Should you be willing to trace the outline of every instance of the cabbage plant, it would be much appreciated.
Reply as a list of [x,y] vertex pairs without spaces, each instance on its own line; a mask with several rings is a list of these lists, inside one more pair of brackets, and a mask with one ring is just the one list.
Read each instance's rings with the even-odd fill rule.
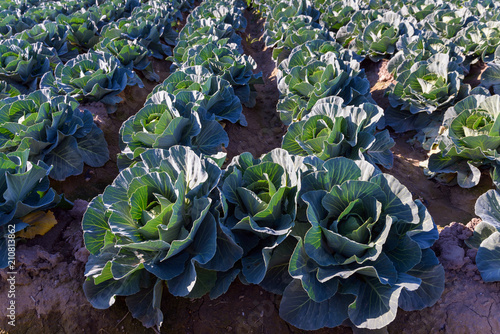
[[236,31],[243,32],[245,31],[247,24],[246,18],[244,17],[242,12],[245,8],[241,6],[244,2],[233,1],[230,0],[226,1],[206,1],[192,11],[186,20],[187,25],[202,19],[213,19],[220,23],[225,23],[231,25]]
[[[437,111],[442,111],[467,95],[470,88],[468,85],[462,85],[462,81],[464,76],[462,70],[456,62],[450,61],[450,54],[437,53],[426,60],[415,63],[407,70],[400,73],[396,78],[396,83],[389,86],[387,90],[391,108],[387,110],[385,118],[386,124],[391,126],[396,132],[402,132],[422,128],[420,121],[425,124],[431,119],[429,115]],[[423,120],[419,119],[420,116]]]
[[173,57],[177,63],[181,63],[186,50],[196,45],[203,45],[207,42],[214,42],[221,41],[221,44],[230,43],[236,44],[240,53],[244,53],[241,47],[241,37],[237,34],[235,29],[232,25],[212,19],[202,19],[185,25],[179,34],[176,47],[174,48]]
[[330,30],[336,32],[342,27],[346,25],[350,22],[352,17],[360,8],[360,1],[356,0],[339,0],[337,1],[325,1],[320,5],[319,10],[321,13],[320,22]]
[[500,281],[500,194],[498,189],[489,190],[478,198],[475,205],[475,212],[482,220],[475,228],[473,235],[466,242],[469,247],[478,249],[475,261],[482,278],[486,282],[491,282]]
[[427,16],[421,23],[423,29],[435,32],[439,37],[449,39],[455,37],[459,31],[469,23],[477,20],[466,6],[461,8],[450,8],[437,10]]
[[227,202],[224,224],[231,232],[235,240],[243,249],[240,280],[251,283],[259,284],[269,291],[280,293],[290,281],[290,277],[285,270],[296,240],[290,236],[296,216],[297,196],[300,187],[301,173],[307,169],[302,157],[291,155],[284,150],[277,148],[257,159],[247,152],[235,157],[227,167],[222,177],[220,187]]
[[94,307],[101,309],[109,308],[115,301],[116,296],[127,296],[126,301],[132,315],[141,320],[145,327],[160,327],[163,316],[160,309],[162,292],[166,287],[172,295],[197,298],[208,292],[217,295],[226,291],[222,272],[230,270],[243,253],[230,237],[221,226],[217,209],[221,199],[217,187],[221,172],[220,168],[209,159],[200,157],[190,149],[182,146],[173,146],[169,150],[153,149],[140,154],[141,161],[131,167],[121,171],[113,183],[105,189],[104,193],[91,201],[82,221],[85,245],[91,254],[85,270],[86,279],[83,288],[88,299]]
[[42,78],[40,85],[42,89],[51,89],[54,93],[68,95],[83,103],[90,102],[99,101],[106,105],[110,113],[116,111],[116,104],[123,100],[117,95],[124,90],[127,85],[133,85],[137,84],[142,87],[142,82],[133,71],[128,68],[124,67],[116,57],[108,53],[100,51],[90,51],[76,57],[64,64],[60,64],[55,68],[54,73],[50,72],[46,73]]
[[306,0],[307,1],[299,0],[287,0],[283,1],[275,0],[267,1],[257,0],[253,1],[253,5],[256,5],[259,10],[267,16],[266,23],[268,22],[272,24],[279,21],[284,22],[299,16],[309,16],[313,22],[318,22],[321,14],[312,1]]
[[158,148],[167,149],[176,145],[188,146],[198,154],[211,155],[217,156],[229,143],[228,135],[217,121],[206,116],[206,110],[198,103],[203,100],[203,93],[193,91],[182,94],[182,99],[177,99],[171,94],[161,91],[155,94],[146,102],[145,106],[134,115],[124,122],[120,130],[120,148],[122,152],[118,159],[118,164],[121,169],[140,159],[139,155],[149,148]]
[[434,173],[453,173],[457,175],[457,183],[464,188],[471,188],[479,183],[481,172],[479,167],[483,166],[492,168],[491,174],[493,182],[498,186],[500,185],[500,172],[497,168],[500,164],[500,155],[499,151],[500,145],[500,96],[496,95],[490,96],[476,94],[465,98],[446,111],[443,122],[446,129],[439,139],[438,152],[432,154],[429,158],[428,169]]
[[161,79],[158,74],[154,72],[152,65],[148,57],[153,54],[152,52],[137,42],[137,40],[131,40],[120,38],[115,39],[103,38],[99,43],[94,46],[94,49],[110,53],[118,59],[123,66],[131,70],[139,70],[148,80],[157,82]]
[[152,52],[152,56],[159,59],[163,59],[167,56],[171,56],[171,48],[165,44],[161,43],[160,39],[165,29],[163,25],[155,24],[154,21],[150,21],[146,18],[141,16],[135,17],[133,16],[129,18],[123,18],[117,21],[111,22],[103,28],[101,33],[102,37],[111,39],[124,38],[131,40],[137,40],[137,42],[148,49]]
[[348,319],[358,328],[377,329],[387,326],[396,316],[398,306],[407,311],[420,309],[433,305],[440,297],[444,289],[444,270],[430,247],[438,238],[438,231],[427,210],[419,201],[413,201],[411,193],[391,175],[381,173],[367,161],[354,161],[340,157],[317,163],[317,170],[303,177],[299,196],[307,205],[303,232],[297,233],[298,241],[289,264],[289,273],[294,279],[284,291],[280,306],[280,316],[295,327],[307,330],[338,326]]
[[23,16],[19,16],[18,14],[13,11],[8,10],[4,10],[0,12],[0,35],[3,39],[7,39],[13,36],[14,34],[19,33],[34,26],[37,23],[28,18]]
[[92,17],[90,12],[85,12],[81,13],[75,13],[69,16],[61,14],[56,17],[56,23],[67,26],[68,30],[68,41],[73,45],[77,47],[82,52],[86,52],[99,42],[98,28],[94,17]]
[[299,46],[294,49],[287,60],[280,64],[281,73],[278,73],[278,87],[281,97],[277,107],[282,121],[287,125],[294,121],[299,120],[308,113],[319,99],[330,96],[337,96],[342,98],[346,104],[356,105],[366,102],[372,102],[370,91],[370,85],[358,60],[349,53],[338,52],[338,46],[330,42],[313,41],[303,46]]
[[311,17],[306,15],[300,15],[298,16],[289,18],[285,17],[283,19],[276,21],[271,21],[266,24],[264,36],[266,46],[273,48],[272,56],[277,64],[286,59],[292,50],[297,46],[309,41],[320,40],[331,41],[335,40],[334,34],[330,32],[326,29],[313,21]]
[[0,42],[0,79],[8,82],[12,84],[19,84],[25,91],[34,91],[37,87],[37,79],[46,73],[51,71],[51,67],[60,62],[60,60],[54,52],[39,42],[35,43],[31,43],[27,41],[18,39],[9,39]]
[[500,44],[500,22],[496,21],[491,21],[485,23],[476,21],[470,23],[459,31],[454,39],[455,43],[464,49],[465,55],[473,58],[471,63],[475,63],[480,59],[485,62],[493,60],[495,51]]
[[377,123],[383,116],[383,110],[375,104],[365,103],[359,106],[344,106],[344,101],[338,97],[329,97],[318,100],[310,112],[300,121],[291,123],[282,141],[282,148],[293,154],[304,156],[314,155],[323,160],[327,160],[331,158],[342,156],[355,160],[366,160],[372,163],[379,164],[387,168],[392,168],[393,156],[390,148],[394,146],[394,142],[390,136],[388,130],[381,132],[375,133]]
[[482,86],[491,90],[497,95],[500,91],[500,77],[499,79],[500,71],[500,46],[494,51],[494,57],[491,62],[487,63],[487,67],[481,75],[481,86]]
[[346,25],[340,27],[336,34],[336,41],[341,44],[345,47],[348,47],[352,41],[362,34],[366,27],[373,21],[382,18],[384,12],[382,11],[370,9],[357,10],[351,18],[350,22]]
[[419,22],[423,20],[430,14],[438,10],[450,8],[450,4],[439,1],[429,0],[416,0],[405,3],[399,11],[400,14],[405,17],[413,17]]
[[32,44],[38,42],[43,43],[46,47],[53,48],[58,57],[64,62],[78,55],[78,51],[76,47],[70,44],[67,39],[68,35],[68,27],[51,21],[45,21],[42,23],[38,24],[27,30],[15,35],[14,38],[25,40]]
[[84,164],[94,167],[102,167],[109,159],[108,147],[102,131],[94,124],[92,114],[87,110],[82,111],[78,109],[78,103],[72,98],[65,96],[51,97],[48,91],[42,91],[38,90],[28,95],[22,95],[12,98],[7,98],[0,101],[0,151],[5,153],[22,150],[30,149],[30,159],[35,165],[39,160],[52,167],[49,174],[52,179],[62,180],[72,175],[78,175],[82,173]]
[[149,1],[148,3],[135,8],[132,13],[132,17],[136,19],[140,19],[151,23],[158,28],[164,30],[160,37],[168,45],[172,47],[176,46],[176,40],[178,36],[178,32],[173,27],[176,23],[176,21],[182,21],[182,15],[178,9],[172,6],[171,2],[155,1]]
[[449,61],[457,64],[460,68],[459,72],[468,72],[469,68],[468,64],[464,64],[465,56],[459,47],[454,43],[441,39],[438,35],[431,31],[425,31],[420,34],[411,36],[402,35],[396,44],[396,48],[399,50],[389,61],[387,65],[387,69],[396,79],[398,75],[410,69],[416,63],[427,60],[437,53],[448,54],[450,58]]
[[391,55],[395,53],[396,49],[396,43],[401,35],[413,36],[415,32],[414,24],[407,19],[401,17],[399,14],[390,11],[385,13],[381,18],[371,21],[349,46],[353,50],[359,54],[368,56],[372,61],[376,62],[382,59],[387,55]]
[[16,233],[29,225],[19,219],[32,212],[49,209],[58,204],[60,198],[52,188],[50,188],[48,176],[51,168],[41,161],[35,163],[28,161],[29,153],[29,149],[12,152],[7,154],[0,152],[0,195],[0,236],[0,268],[4,268],[9,265],[8,258],[8,241],[10,238],[6,235]]
[[242,106],[240,101],[229,82],[216,75],[212,74],[207,68],[200,66],[193,66],[180,69],[173,73],[162,83],[154,88],[148,97],[148,99],[154,94],[160,91],[164,91],[173,95],[177,98],[181,98],[187,92],[197,91],[202,93],[203,99],[200,104],[206,111],[206,117],[209,119],[215,119],[218,121],[227,120],[233,123],[240,122],[241,125],[246,126],[246,120],[242,112]]
[[182,63],[173,63],[170,70],[172,71],[179,67],[183,68],[193,66],[202,66],[208,69],[214,74],[228,81],[232,86],[236,96],[240,99],[240,101],[248,107],[253,107],[256,102],[256,94],[255,84],[263,84],[262,76],[262,72],[254,74],[257,65],[255,61],[251,56],[240,54],[235,44],[224,44],[222,40],[217,42],[211,42],[201,45],[196,45],[186,50],[182,58]]

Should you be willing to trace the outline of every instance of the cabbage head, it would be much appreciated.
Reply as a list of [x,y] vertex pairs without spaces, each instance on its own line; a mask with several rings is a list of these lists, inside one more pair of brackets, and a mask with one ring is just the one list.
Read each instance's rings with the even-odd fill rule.
[[41,161],[52,167],[49,174],[52,179],[62,180],[72,175],[78,175],[82,173],[84,164],[94,167],[102,167],[109,159],[108,148],[102,130],[97,127],[93,120],[93,115],[87,110],[80,111],[77,101],[67,96],[60,96],[52,97],[48,91],[37,90],[29,95],[21,95],[16,97],[0,100],[0,151],[5,153],[22,150],[30,149],[30,160],[34,163]]
[[339,96],[319,99],[310,112],[300,121],[291,123],[283,139],[282,148],[293,154],[304,156],[314,155],[323,160],[327,160],[331,158],[342,156],[355,160],[366,160],[372,163],[379,164],[387,168],[392,168],[393,158],[390,148],[394,146],[394,142],[390,136],[388,130],[381,132],[375,133],[377,123],[383,116],[383,110],[374,104],[366,103],[359,106],[343,106],[344,102]]
[[177,99],[171,94],[161,91],[155,94],[146,102],[145,106],[134,115],[125,121],[120,129],[120,148],[122,152],[118,158],[118,164],[120,169],[127,167],[134,161],[140,160],[140,154],[149,148],[158,148],[167,149],[176,145],[188,146],[198,154],[218,156],[222,153],[223,147],[227,147],[229,143],[228,135],[218,121],[206,117],[206,110],[198,104],[203,100],[203,94],[195,91],[187,92],[182,95],[183,99]]
[[126,302],[132,315],[141,320],[145,327],[160,327],[163,317],[160,306],[163,288],[173,295],[197,298],[209,292],[215,297],[226,291],[223,272],[230,270],[242,254],[241,248],[233,242],[220,223],[220,215],[217,208],[221,201],[217,186],[221,173],[220,168],[209,159],[200,157],[190,149],[182,146],[173,146],[169,150],[151,149],[141,154],[140,162],[120,172],[115,180],[104,192],[91,201],[82,221],[85,245],[91,254],[85,269],[86,280],[83,287],[86,296],[93,306],[100,309],[109,308],[115,301],[116,296],[127,296]]
[[398,306],[407,311],[420,309],[433,305],[440,297],[444,289],[444,270],[430,246],[438,239],[438,231],[427,210],[419,201],[413,201],[410,191],[391,175],[381,173],[367,161],[353,161],[343,157],[316,163],[317,170],[302,177],[299,198],[307,205],[306,214],[296,224],[305,226],[297,230],[298,243],[289,262],[289,273],[294,279],[284,291],[280,307],[280,316],[295,327],[307,330],[338,326],[348,319],[358,328],[371,329],[383,328],[395,319]]
[[267,290],[280,293],[290,281],[290,277],[286,271],[286,265],[297,241],[290,236],[296,216],[297,195],[300,188],[300,180],[301,174],[306,168],[302,157],[291,155],[283,149],[277,148],[257,159],[247,152],[235,157],[227,167],[222,177],[220,187],[226,201],[224,225],[230,230],[236,242],[242,247],[244,252],[241,261],[241,271],[240,280],[250,283],[259,284]]
[[432,154],[429,158],[428,169],[434,173],[451,173],[456,174],[458,184],[464,188],[471,188],[479,183],[481,174],[480,167],[490,167],[492,179],[496,186],[500,186],[500,155],[499,151],[500,145],[500,96],[496,95],[491,96],[483,95],[471,95],[447,110],[444,117],[443,124],[446,129],[439,139],[439,152]]
[[123,100],[117,95],[123,91],[127,85],[133,85],[137,84],[142,88],[142,82],[133,71],[123,66],[117,58],[109,53],[98,51],[90,51],[87,53],[81,54],[64,64],[60,64],[55,68],[54,73],[50,72],[46,73],[43,77],[40,84],[42,89],[50,89],[56,94],[68,95],[83,103],[94,102],[101,102],[107,106],[110,113],[116,111],[116,104]]
[[40,42],[34,43],[19,39],[11,39],[0,41],[0,80],[4,80],[12,84],[18,84],[24,90],[23,93],[31,92],[37,89],[37,79],[41,77],[46,73],[51,71],[53,66],[61,62],[53,50],[49,49]]

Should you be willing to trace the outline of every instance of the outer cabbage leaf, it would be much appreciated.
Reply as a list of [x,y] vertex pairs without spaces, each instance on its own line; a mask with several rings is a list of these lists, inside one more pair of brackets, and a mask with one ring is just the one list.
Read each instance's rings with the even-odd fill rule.
[[489,282],[500,281],[500,194],[497,189],[492,189],[479,197],[475,205],[475,212],[483,221],[476,227],[473,235],[469,241],[475,237],[480,244],[472,245],[478,249],[476,259],[476,263],[479,270],[484,281]]
[[103,166],[109,159],[109,153],[103,133],[94,123],[92,114],[87,110],[82,111],[77,109],[78,103],[72,98],[65,96],[51,97],[49,91],[37,91],[29,95],[24,95],[0,101],[0,152],[10,152],[30,148],[30,161],[37,162],[42,161],[48,165],[53,165],[49,176],[57,180],[63,180],[68,176],[82,174],[84,164],[94,167]]
[[91,254],[85,270],[86,279],[84,290],[89,301],[97,308],[106,308],[113,304],[117,295],[128,296],[128,304],[134,300],[146,300],[140,305],[153,309],[156,315],[143,313],[134,306],[131,312],[145,323],[160,326],[161,318],[157,302],[162,295],[158,280],[165,281],[171,294],[177,296],[196,297],[218,288],[216,284],[218,272],[228,271],[242,255],[242,250],[221,228],[217,207],[220,202],[217,186],[221,173],[220,168],[208,159],[200,157],[187,147],[173,146],[169,150],[151,149],[141,154],[141,161],[133,166],[122,171],[110,186],[90,203],[82,221],[85,244]]
[[472,95],[457,103],[454,107],[448,109],[445,114],[443,124],[447,128],[439,140],[439,152],[432,154],[429,158],[428,169],[434,173],[457,173],[457,182],[461,187],[468,188],[478,185],[481,173],[478,167],[487,166],[493,168],[491,173],[494,184],[500,184],[500,178],[496,169],[500,161],[500,156],[497,151],[500,144],[500,97],[496,95],[489,97],[485,95]]
[[206,117],[206,110],[199,106],[199,102],[203,100],[203,95],[198,92],[192,92],[183,95],[183,100],[175,99],[173,95],[163,92],[157,92],[138,113],[124,122],[120,130],[120,148],[122,152],[118,159],[120,169],[127,167],[134,161],[140,160],[139,154],[149,148],[158,148],[167,149],[175,145],[182,145],[191,147],[198,154],[215,155],[221,152],[223,147],[227,147],[229,143],[228,135],[217,121]]
[[124,67],[116,57],[108,53],[100,51],[89,51],[88,53],[77,56],[65,64],[60,64],[55,68],[54,73],[49,72],[43,76],[40,85],[42,89],[51,89],[55,94],[68,95],[80,102],[88,102],[99,101],[108,106],[108,112],[113,112],[117,110],[115,104],[123,100],[117,95],[124,90],[127,85],[133,85],[137,84],[142,87],[142,81],[137,77],[135,73],[128,68]]
[[[289,235],[294,224],[296,208],[296,199],[299,188],[300,174],[305,167],[302,157],[293,156],[281,149],[276,149],[256,160],[249,152],[236,156],[228,166],[222,178],[220,187],[227,202],[224,223],[225,227],[230,230],[236,242],[242,247],[244,252],[241,262],[242,269],[241,276],[245,282],[260,284],[277,263],[287,263],[291,254],[295,242]],[[271,274],[277,278],[268,285],[263,286],[271,291],[287,286],[291,278],[285,273],[280,275]],[[280,249],[281,243],[292,243],[291,245]]]
[[299,241],[290,260],[289,271],[294,280],[284,292],[280,315],[294,326],[309,330],[340,325],[347,318],[358,328],[376,329],[385,327],[395,318],[398,304],[404,305],[405,309],[420,309],[434,304],[439,298],[444,289],[444,271],[433,253],[429,248],[438,237],[437,229],[426,209],[421,203],[413,201],[411,193],[392,176],[380,173],[373,165],[363,161],[353,161],[341,156],[316,165],[318,170],[302,177],[298,212],[306,210],[305,214],[296,215],[307,220],[302,223],[309,225],[307,232],[298,234]]
[[34,164],[28,160],[29,154],[29,150],[24,150],[5,154],[0,152],[0,195],[0,236],[0,268],[4,268],[8,266],[8,248],[12,246],[13,238],[8,236],[13,234],[28,226],[19,219],[32,212],[49,209],[58,204],[60,197],[49,185],[48,175],[51,168],[41,161]]
[[292,123],[283,139],[282,148],[293,154],[305,156],[314,155],[325,161],[334,157],[343,156],[355,160],[365,160],[391,168],[393,159],[390,149],[394,144],[387,131],[375,134],[377,122],[383,117],[383,110],[379,107],[369,103],[363,104],[358,107],[352,106],[343,107],[344,101],[336,96],[318,100],[310,112],[301,121]]

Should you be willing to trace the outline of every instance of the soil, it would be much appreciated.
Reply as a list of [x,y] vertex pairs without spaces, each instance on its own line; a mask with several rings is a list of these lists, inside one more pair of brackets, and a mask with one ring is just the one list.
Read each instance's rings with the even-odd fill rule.
[[[16,327],[8,326],[5,307],[0,306],[0,333],[155,333],[154,329],[146,329],[129,314],[123,298],[119,297],[108,310],[97,310],[90,305],[82,290],[84,268],[88,254],[83,244],[81,220],[88,201],[102,191],[117,176],[116,157],[118,151],[118,132],[122,123],[141,108],[147,95],[156,84],[145,80],[145,88],[127,88],[121,95],[124,99],[115,114],[108,115],[102,105],[98,103],[81,106],[93,112],[96,122],[104,132],[109,145],[111,160],[102,168],[85,168],[83,175],[69,178],[62,182],[53,182],[52,186],[75,202],[75,207],[71,211],[54,210],[58,223],[48,234],[29,240],[19,241],[17,246],[16,303]],[[469,190],[442,185],[426,178],[418,164],[426,159],[428,153],[410,140],[414,133],[400,135],[392,134],[396,144],[393,150],[395,160],[393,169],[384,171],[397,177],[419,199],[427,206],[436,223],[444,227],[440,233],[440,238],[433,247],[445,269],[446,275],[446,286],[442,297],[433,307],[413,312],[398,311],[396,319],[388,328],[388,333],[500,333],[500,293],[500,283],[483,283],[475,265],[475,251],[467,248],[464,242],[479,219],[474,219],[474,201],[492,185],[486,175],[478,187]],[[269,293],[254,285],[245,285],[235,282],[227,293],[214,301],[206,297],[195,300],[174,297],[166,293],[162,300],[162,310],[165,315],[161,333],[306,333],[287,324],[278,315],[280,296]],[[257,71],[263,71],[264,84],[256,86],[258,92],[257,105],[251,109],[245,107],[244,111],[249,127],[228,123],[224,127],[229,134],[228,159],[246,150],[257,156],[279,146],[286,129],[280,121],[275,107],[278,99],[276,84],[276,68],[269,49],[265,49],[262,38],[263,20],[247,12],[248,27],[246,33],[242,34],[244,51],[255,59],[258,65]],[[388,103],[383,92],[393,79],[387,71],[387,61],[375,63],[366,60],[362,64],[372,85],[372,96],[383,109]],[[4,305],[9,288],[7,270],[0,270],[0,304]],[[162,80],[169,75],[170,62],[153,60],[153,65]],[[322,329],[313,333],[353,333],[350,328],[341,326],[334,329]],[[479,65],[472,68],[468,83],[475,84],[483,68]]]
[[248,126],[244,127],[238,124],[227,123],[225,129],[229,135],[230,141],[227,150],[229,162],[234,156],[244,152],[251,152],[256,158],[273,149],[281,146],[282,138],[286,131],[287,127],[283,125],[276,110],[276,106],[278,102],[279,94],[277,87],[276,77],[277,71],[275,63],[272,57],[272,48],[266,48],[262,36],[264,32],[264,25],[265,19],[256,17],[246,10],[245,17],[248,23],[246,32],[242,37],[242,45],[245,53],[253,57],[258,66],[256,72],[261,72],[265,84],[255,85],[257,92],[256,105],[252,108],[243,107],[243,112],[248,122]]

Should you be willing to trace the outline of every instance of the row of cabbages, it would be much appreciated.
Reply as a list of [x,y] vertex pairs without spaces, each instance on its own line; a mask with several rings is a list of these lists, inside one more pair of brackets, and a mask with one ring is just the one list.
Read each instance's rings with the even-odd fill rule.
[[[495,187],[500,183],[499,161],[500,133],[500,96],[490,94],[498,91],[500,27],[498,20],[500,8],[494,1],[455,2],[411,1],[404,2],[322,1],[255,1],[258,9],[266,14],[266,45],[274,47],[273,56],[278,65],[278,87],[281,94],[277,108],[283,121],[290,126],[281,146],[293,154],[308,155],[313,154],[325,159],[340,155],[355,159],[362,159],[389,167],[393,162],[389,150],[394,145],[387,132],[375,132],[375,126],[382,128],[389,124],[397,133],[417,129],[417,138],[427,150],[434,148],[427,164],[427,172],[433,176],[451,173],[461,187],[477,186],[481,174],[480,167],[489,167]],[[497,230],[500,226],[499,193],[494,189],[477,200],[476,214],[484,219],[468,244],[472,247],[479,247],[477,262],[484,281],[500,280],[500,244]],[[387,89],[390,105],[383,116],[381,109],[365,102],[371,101],[368,82],[359,69],[360,56],[369,57],[373,62],[392,55],[387,68],[396,81]],[[488,62],[488,67],[482,75],[482,86],[473,89],[462,81],[472,65],[479,61]],[[328,325],[326,318],[316,322],[300,318],[298,311],[281,312],[282,316],[296,326],[310,329]],[[305,285],[303,275],[297,275],[310,298],[314,299]],[[367,110],[360,118],[359,108]],[[378,326],[383,324],[377,318]],[[341,104],[355,105],[346,107]]]
[[[430,173],[453,173],[461,187],[470,187],[476,185],[479,179],[477,165],[496,167],[497,159],[491,152],[492,145],[496,151],[498,144],[482,145],[481,153],[476,146],[459,141],[446,133],[438,138],[442,127],[448,128],[449,119],[445,120],[445,111],[469,95],[488,95],[487,87],[494,93],[498,86],[500,27],[498,19],[500,8],[495,1],[473,1],[473,6],[462,1],[449,2],[431,1],[384,2],[344,1],[327,2],[323,1],[256,2],[260,10],[266,13],[266,45],[273,48],[273,55],[280,69],[278,76],[281,96],[277,108],[284,123],[289,124],[306,116],[319,98],[333,95],[342,97],[346,105],[358,105],[365,102],[373,102],[369,96],[369,84],[356,61],[365,56],[375,61],[391,55],[387,70],[394,76],[394,82],[387,90],[390,106],[377,122],[377,127],[382,128],[387,125],[397,132],[418,131],[416,137],[428,151],[434,146],[440,148],[431,161],[442,160],[439,164],[429,163]],[[463,80],[471,65],[480,60],[488,63],[488,67],[482,75],[482,87],[472,90]],[[469,159],[463,149],[477,149],[475,156]],[[495,118],[494,114],[489,117],[493,123]],[[496,181],[497,173],[493,172],[492,176]],[[314,42],[304,43],[312,38]],[[293,52],[293,56],[283,62]]]
[[[54,10],[57,15],[48,15],[45,20],[30,20],[31,24],[21,26],[0,43],[1,64],[0,69],[0,96],[11,96],[33,92],[39,86],[43,89],[50,89],[58,94],[69,95],[81,102],[99,101],[108,106],[108,112],[116,111],[115,104],[122,100],[117,95],[128,85],[143,84],[134,70],[139,71],[149,80],[159,81],[159,76],[153,70],[149,57],[164,58],[171,55],[171,49],[175,44],[177,33],[172,27],[181,17],[181,11],[190,8],[190,1],[167,3],[155,0],[151,0],[143,4],[136,0],[130,0],[125,2],[117,1],[89,6],[76,10],[55,9],[46,3],[40,4],[40,10]],[[31,15],[29,10],[23,14],[19,9],[9,17],[25,20]]]
[[226,121],[246,126],[247,122],[242,112],[242,103],[249,107],[254,107],[256,93],[254,85],[262,82],[261,73],[253,74],[257,66],[254,60],[249,56],[242,54],[241,38],[237,33],[245,30],[247,23],[242,11],[247,7],[239,2],[229,1],[207,1],[192,11],[179,35],[172,57],[167,58],[172,61],[171,74],[164,82],[154,88],[147,98],[145,105],[137,114],[126,120],[120,130],[120,144],[122,152],[119,156],[119,166],[121,170],[139,160],[139,155],[147,148],[168,148],[175,145],[183,145],[191,147],[196,153],[210,156],[222,164],[225,158],[223,148],[229,145],[228,135],[219,122]]
[[337,43],[328,27],[317,22],[321,13],[308,2],[289,1],[291,2],[264,2],[258,9],[266,14],[265,32],[264,33],[266,45],[273,48],[274,54],[279,50],[279,56],[275,58],[278,68],[277,80],[280,97],[277,107],[281,119],[289,128],[283,140],[282,147],[291,153],[304,156],[314,155],[326,160],[333,157],[344,156],[355,160],[362,159],[391,169],[393,157],[390,149],[394,144],[387,130],[376,133],[376,127],[383,119],[384,114],[382,109],[376,105],[370,94],[370,84],[360,64],[363,57]]
[[257,160],[248,153],[235,157],[223,172],[209,157],[200,157],[188,147],[174,146],[168,150],[150,149],[142,153],[137,163],[121,172],[113,184],[91,202],[83,220],[85,244],[91,253],[86,269],[87,279],[83,288],[94,307],[106,308],[113,304],[116,296],[125,296],[131,314],[141,320],[145,326],[160,326],[163,318],[160,308],[162,289],[167,288],[172,295],[196,298],[208,293],[215,298],[226,292],[237,275],[241,281],[260,285],[271,292],[283,294],[279,315],[296,326],[306,329],[338,326],[347,319],[360,328],[382,328],[394,319],[398,306],[406,310],[420,309],[436,303],[444,288],[444,271],[430,247],[438,237],[437,229],[426,209],[419,201],[413,201],[411,193],[393,177],[382,173],[370,163],[340,157],[324,161],[316,157],[293,156],[283,149],[275,149]]
[[[238,244],[229,228],[221,224],[220,192],[216,188],[222,173],[220,168],[226,156],[222,149],[229,145],[229,137],[219,122],[227,121],[245,126],[246,121],[242,111],[242,102],[250,107],[255,105],[255,84],[261,83],[261,74],[253,74],[257,63],[250,57],[242,54],[241,37],[236,33],[244,31],[247,23],[242,11],[246,8],[244,4],[232,1],[206,1],[192,11],[178,36],[171,60],[172,64],[170,76],[150,93],[143,108],[125,122],[120,129],[120,147],[122,151],[118,159],[120,174],[111,186],[91,202],[83,220],[85,244],[91,255],[85,271],[87,278],[83,288],[87,297],[96,308],[106,308],[113,304],[116,295],[127,296],[129,311],[147,327],[160,327],[164,319],[160,307],[165,280],[172,295],[196,298],[209,292],[213,298],[223,294],[238,274],[243,250]],[[281,204],[277,204],[277,210],[281,211]]]
[[[6,39],[0,42],[0,130],[1,171],[0,176],[0,269],[8,265],[8,240],[7,235],[27,227],[21,218],[32,212],[51,208],[65,201],[50,188],[49,177],[56,180],[63,180],[69,176],[82,174],[84,164],[94,167],[103,166],[109,159],[108,147],[102,131],[95,125],[90,111],[78,109],[79,103],[99,100],[112,105],[120,99],[116,95],[122,91],[128,83],[139,81],[132,69],[150,70],[148,55],[154,55],[155,45],[161,48],[164,58],[171,50],[159,41],[160,36],[165,41],[175,39],[176,34],[171,28],[171,23],[180,15],[178,11],[189,9],[190,3],[184,0],[167,5],[155,0],[142,4],[138,1],[131,0],[126,2],[114,1],[105,4],[93,2],[36,2],[2,5],[0,31]],[[78,55],[78,51],[83,51],[95,45],[98,51]],[[42,89],[37,90],[39,78]]]

